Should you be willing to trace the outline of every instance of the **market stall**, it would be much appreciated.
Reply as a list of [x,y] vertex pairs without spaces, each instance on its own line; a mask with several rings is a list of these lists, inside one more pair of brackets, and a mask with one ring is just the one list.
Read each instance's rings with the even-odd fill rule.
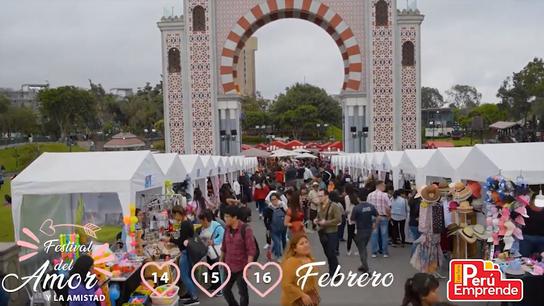
[[402,183],[402,178],[400,172],[399,166],[403,155],[403,151],[386,151],[384,156],[383,161],[384,170],[391,173],[394,189],[397,190],[401,187]]
[[130,215],[130,204],[137,204],[138,200],[142,195],[162,192],[164,176],[159,166],[149,151],[127,151],[123,152],[63,153],[44,153],[17,176],[12,182],[12,213],[16,240],[20,238],[22,226],[38,231],[44,219],[50,218],[62,223],[76,222],[75,212],[82,197],[85,204],[85,211],[93,213],[95,220],[105,213],[118,213],[124,215]]
[[157,153],[152,155],[154,156],[155,160],[163,172],[165,179],[170,180],[175,183],[184,181],[187,177],[188,173],[185,167],[176,153]]
[[459,147],[457,148],[438,148],[429,161],[422,170],[427,178],[427,180],[432,177],[447,178],[454,182],[459,181],[461,177],[458,170],[460,166],[466,159],[469,154],[472,150],[472,147]]
[[426,179],[423,170],[426,165],[429,161],[436,150],[427,150],[405,150],[400,162],[399,168],[404,175],[411,175],[415,178],[416,186],[423,186]]
[[543,183],[544,175],[544,162],[542,162],[542,156],[544,156],[544,143],[513,143],[511,144],[491,144],[477,145],[473,148],[464,161],[458,168],[458,174],[460,178],[483,182],[486,180],[489,175],[495,175],[500,174],[505,177],[512,179],[522,175],[529,184],[539,184]]

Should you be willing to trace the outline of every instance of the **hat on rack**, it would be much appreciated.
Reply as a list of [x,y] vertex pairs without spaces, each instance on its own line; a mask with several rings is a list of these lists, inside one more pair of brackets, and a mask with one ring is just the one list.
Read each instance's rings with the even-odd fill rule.
[[481,187],[480,183],[473,181],[469,181],[467,182],[467,186],[472,192],[473,199],[474,198],[480,198],[481,196]]
[[420,190],[421,198],[425,201],[431,203],[437,202],[440,198],[440,194],[438,186],[434,185],[426,185]]
[[445,181],[441,181],[437,184],[438,186],[439,192],[444,196],[450,193],[450,189],[449,184]]
[[472,190],[465,186],[465,184],[461,182],[458,182],[450,184],[450,186],[453,190],[452,189],[453,198],[458,201],[464,201],[471,197],[472,195]]
[[486,240],[489,238],[490,234],[482,225],[478,224],[471,226],[474,234],[478,239],[482,240]]
[[458,224],[454,223],[451,224],[446,227],[447,233],[448,236],[455,235],[458,231],[462,229]]
[[473,208],[468,201],[462,201],[457,209],[460,212],[472,212],[473,210]]
[[472,227],[468,226],[465,227],[457,231],[462,238],[468,243],[472,244],[473,243],[477,240],[476,235],[475,235],[473,230]]
[[455,201],[450,201],[448,205],[448,209],[450,212],[453,211],[457,210],[457,209],[459,205],[459,203]]

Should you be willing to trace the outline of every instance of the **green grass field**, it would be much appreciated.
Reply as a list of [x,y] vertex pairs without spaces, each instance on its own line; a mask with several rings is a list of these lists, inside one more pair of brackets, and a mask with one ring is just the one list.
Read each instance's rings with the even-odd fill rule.
[[[62,143],[37,143],[35,144],[28,144],[24,145],[0,150],[0,165],[4,165],[7,172],[18,172],[22,170],[43,152],[69,152],[69,147]],[[81,152],[86,150],[78,146],[72,146],[72,152]]]
[[0,190],[0,203],[1,201],[0,210],[0,242],[10,242],[14,240],[13,225],[11,210],[11,208],[4,206],[4,194],[10,194],[10,180],[6,178],[4,184]]
[[[37,143],[35,144],[28,144],[16,147],[4,149],[0,150],[0,165],[2,165],[6,168],[6,172],[12,173],[21,171],[43,152],[69,152],[69,147],[61,143]],[[0,191],[0,242],[10,242],[14,240],[13,225],[11,210],[11,207],[4,207],[4,194],[11,194],[11,187],[9,178],[5,176],[5,182]],[[72,146],[72,151],[77,152],[86,151],[78,146]],[[104,234],[105,238],[109,238],[107,230]]]

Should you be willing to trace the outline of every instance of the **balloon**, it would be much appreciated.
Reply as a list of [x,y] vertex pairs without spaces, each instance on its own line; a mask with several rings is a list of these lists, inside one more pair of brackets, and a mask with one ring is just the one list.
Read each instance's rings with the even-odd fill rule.
[[130,216],[124,216],[123,219],[123,221],[125,225],[129,225],[130,223]]
[[135,216],[131,216],[130,219],[130,223],[132,224],[136,224],[138,222],[138,218]]
[[130,214],[131,216],[135,216],[136,205],[134,204],[130,204],[129,206],[130,210]]

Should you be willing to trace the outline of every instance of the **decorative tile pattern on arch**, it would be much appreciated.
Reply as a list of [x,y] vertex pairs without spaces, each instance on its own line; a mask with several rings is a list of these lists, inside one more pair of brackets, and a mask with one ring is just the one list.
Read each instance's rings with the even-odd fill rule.
[[[166,81],[167,91],[167,105],[169,114],[167,131],[170,137],[170,152],[183,154],[185,153],[184,142],[184,124],[183,120],[184,116],[182,88],[182,76],[181,72],[170,73],[168,72]],[[181,33],[177,32],[178,33],[166,33],[166,54],[172,47],[181,50]]]
[[[416,82],[417,78],[417,73],[416,68],[419,63],[414,66],[402,66],[401,75],[401,91],[402,113],[401,117],[402,139],[402,150],[407,149],[417,149],[417,86]],[[409,41],[414,44],[415,48],[419,48],[416,37],[417,31],[415,26],[402,26],[400,30],[401,45]]]
[[[376,26],[376,10],[372,9],[371,25],[372,37],[372,46],[373,54],[370,55],[372,59],[372,66],[371,89],[373,93],[373,125],[374,131],[373,136],[373,151],[382,151],[393,150],[394,136],[394,116],[393,99],[394,95],[393,56],[393,15],[392,0],[386,0],[388,6],[389,22],[388,26]],[[377,0],[372,0],[372,8],[374,8]]]
[[[345,69],[345,78],[343,87],[349,90],[366,91],[365,81],[364,56],[364,46],[359,43],[364,43],[364,1],[356,0],[330,0],[326,1],[308,0],[217,0],[216,5],[217,48],[219,56],[226,55],[227,60],[222,64],[218,62],[218,71],[220,71],[219,82],[225,84],[219,90],[225,92],[234,92],[235,88],[231,61],[235,60],[239,48],[243,47],[243,42],[255,32],[257,28],[273,20],[281,18],[300,18],[313,22],[325,29],[337,43],[344,61]],[[323,21],[315,19],[321,13]],[[252,28],[248,35],[246,30],[250,27]],[[290,8],[287,12],[282,8]],[[246,18],[240,19],[243,14]]]
[[[213,125],[212,80],[212,71],[211,50],[212,44],[210,24],[210,12],[208,0],[188,0],[188,4],[189,12],[187,13],[188,21],[186,25],[188,28],[188,35],[190,71],[190,79],[192,106],[192,121],[193,149],[193,154],[214,154],[215,142],[213,130]],[[206,24],[205,31],[193,32],[192,9],[199,5],[205,9],[206,15]]]

